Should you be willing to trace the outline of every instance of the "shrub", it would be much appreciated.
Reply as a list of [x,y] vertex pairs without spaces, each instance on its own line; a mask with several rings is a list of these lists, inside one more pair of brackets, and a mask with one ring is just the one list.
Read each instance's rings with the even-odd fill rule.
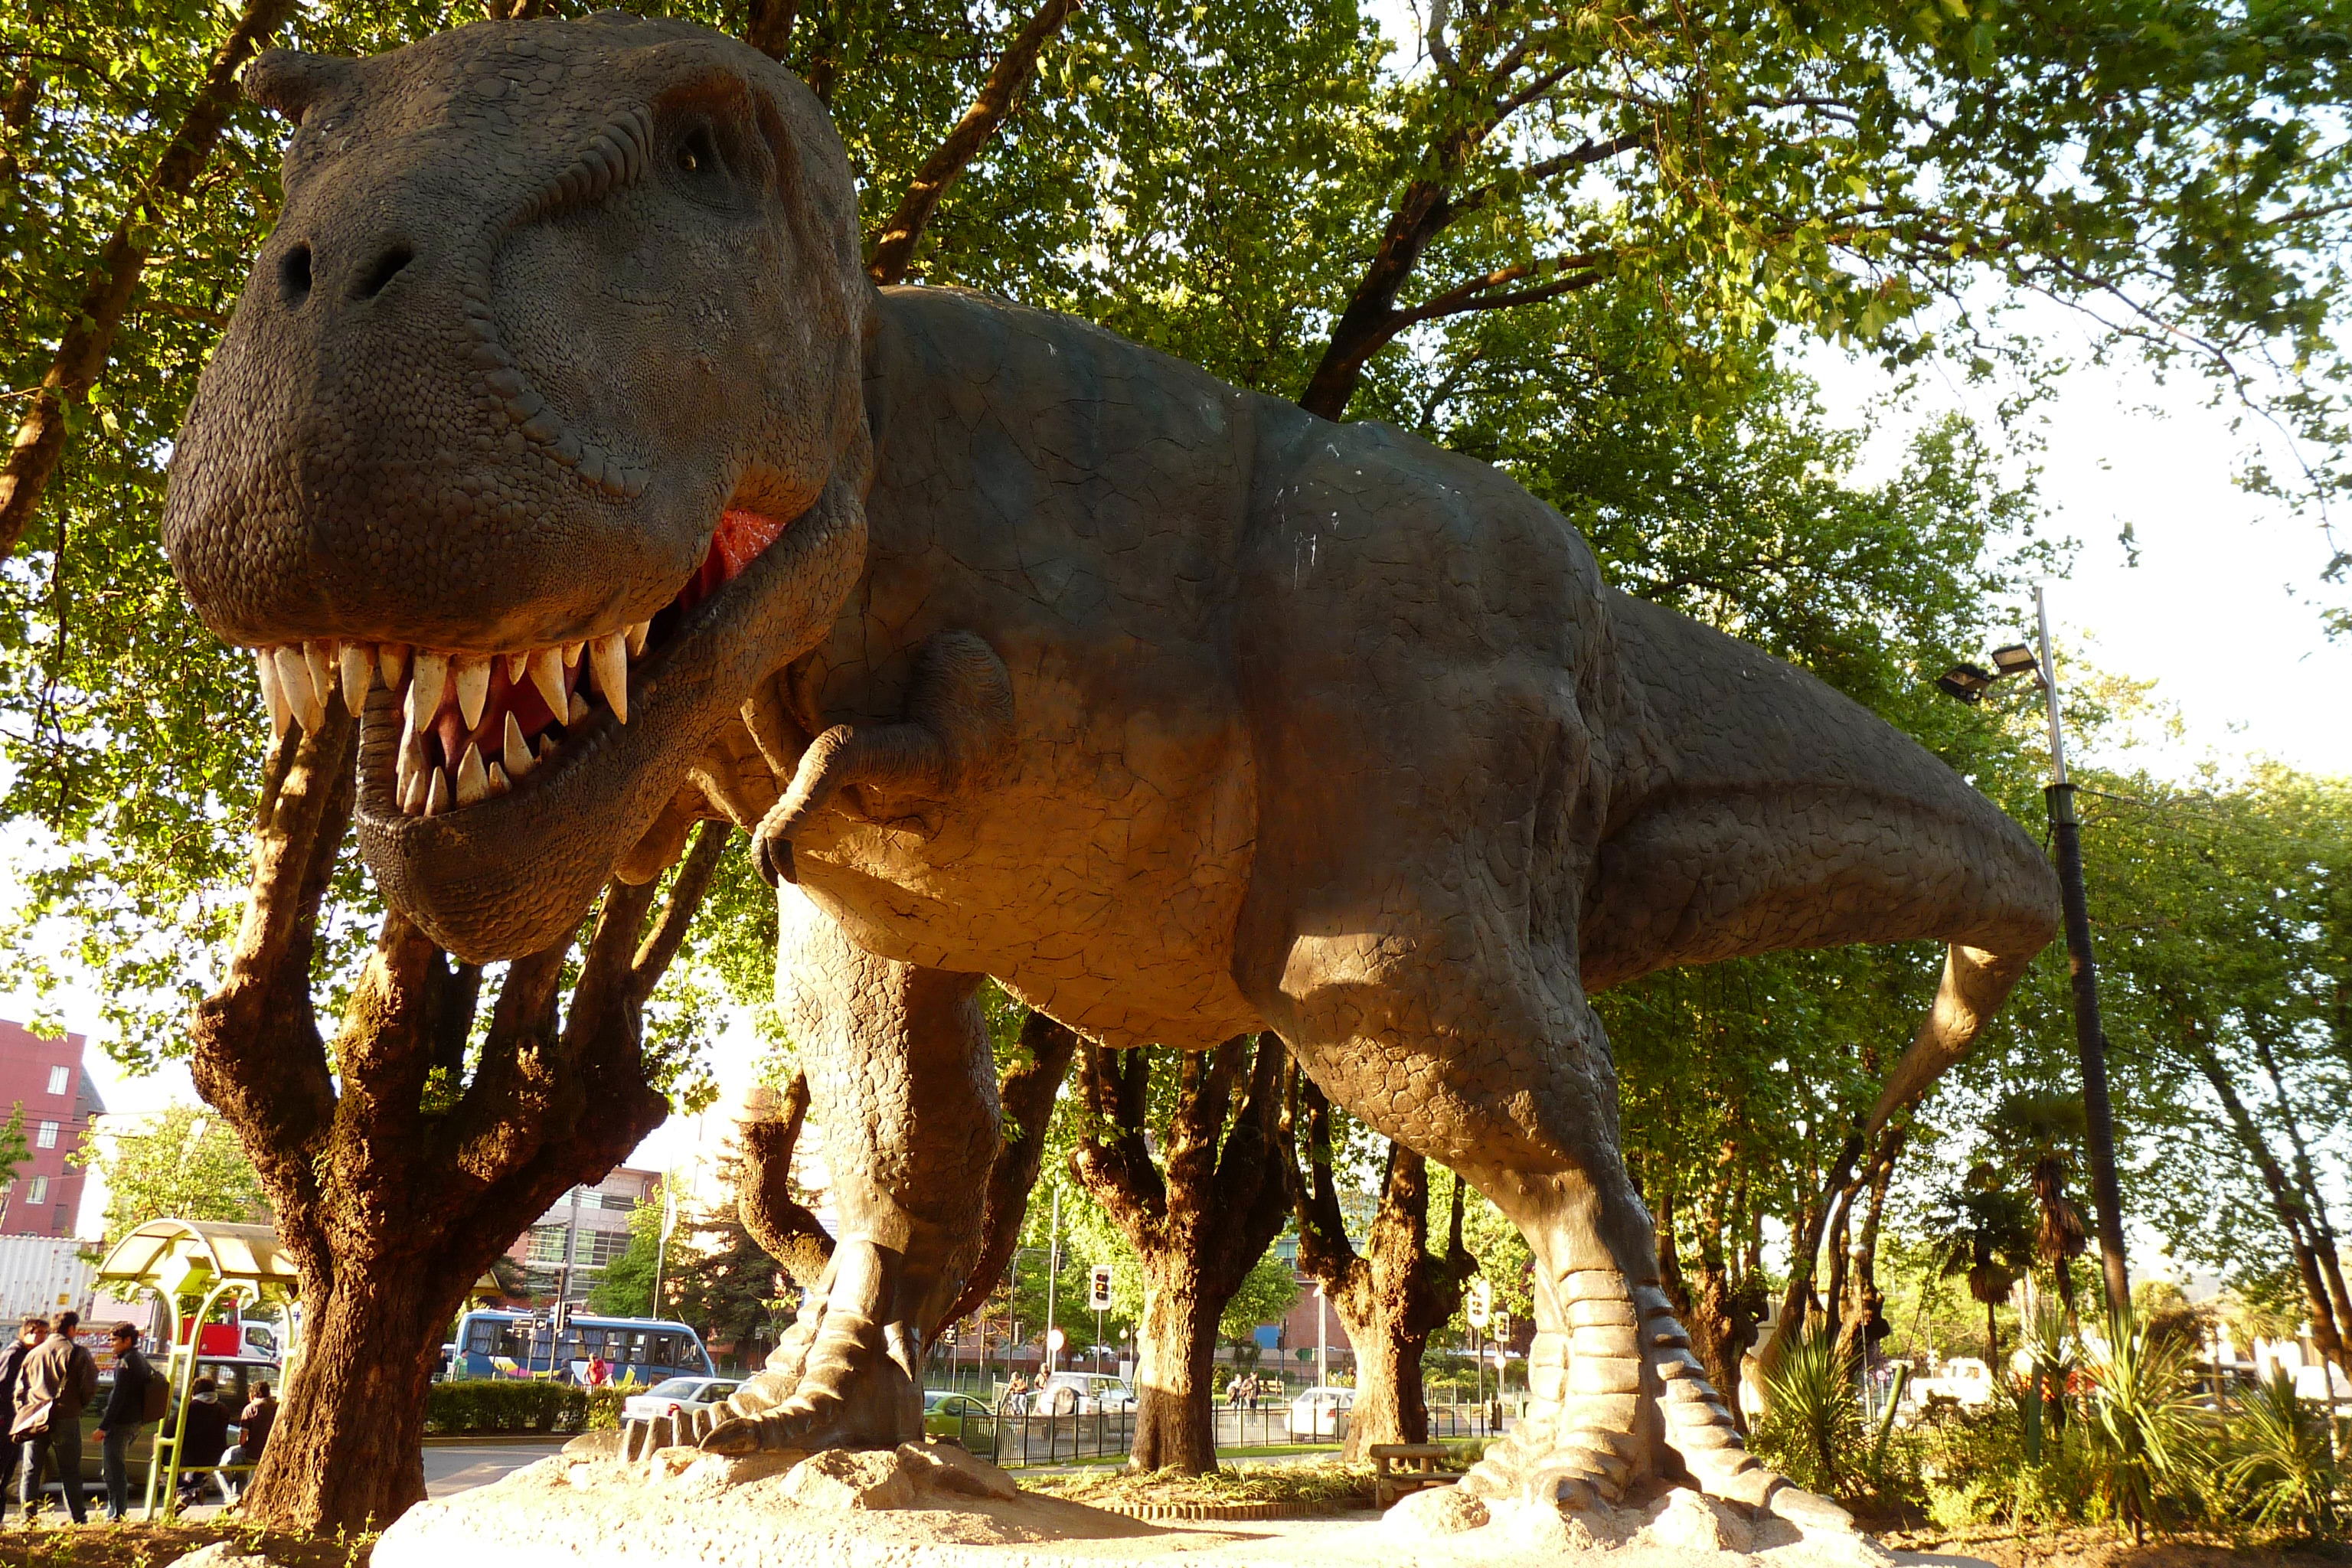
[[2195,1341],[2141,1323],[2128,1309],[2108,1314],[2106,1345],[2086,1362],[2090,1385],[2084,1412],[2088,1459],[2108,1517],[2130,1524],[2136,1542],[2160,1518],[2168,1498],[2195,1497],[2200,1482],[2195,1464],[2206,1435],[2206,1420],[2196,1404],[2189,1358]]
[[2233,1508],[2259,1528],[2293,1531],[2321,1540],[2333,1536],[2341,1520],[2339,1503],[2347,1480],[2334,1456],[2326,1415],[2298,1401],[2291,1375],[2284,1368],[2274,1368],[2272,1378],[2248,1393],[2230,1433],[2234,1458],[2223,1473],[2223,1487]]
[[1850,1370],[1850,1359],[1839,1356],[1835,1336],[1817,1325],[1809,1327],[1782,1352],[1778,1364],[1767,1376],[1768,1409],[1754,1434],[1755,1451],[1797,1484],[1822,1495],[1835,1495],[1856,1466],[1856,1451],[1864,1440],[1862,1414]]
[[510,1379],[479,1379],[433,1384],[428,1397],[426,1429],[432,1435],[576,1432],[582,1429],[590,1413],[590,1392],[572,1385],[551,1381]]

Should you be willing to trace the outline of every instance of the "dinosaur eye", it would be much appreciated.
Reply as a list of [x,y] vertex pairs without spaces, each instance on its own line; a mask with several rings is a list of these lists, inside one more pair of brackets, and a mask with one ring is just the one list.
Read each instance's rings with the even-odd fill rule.
[[676,163],[679,172],[690,174],[708,172],[714,173],[719,169],[719,160],[710,128],[706,124],[695,126],[681,138],[676,150]]

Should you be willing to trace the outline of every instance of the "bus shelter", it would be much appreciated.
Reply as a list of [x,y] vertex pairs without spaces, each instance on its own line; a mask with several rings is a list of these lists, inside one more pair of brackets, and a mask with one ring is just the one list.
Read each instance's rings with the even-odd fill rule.
[[[248,1302],[256,1306],[290,1304],[299,1295],[299,1276],[270,1226],[164,1218],[143,1223],[115,1244],[101,1264],[96,1280],[128,1300],[137,1291],[160,1301],[173,1330],[165,1376],[174,1400],[150,1457],[144,1500],[145,1518],[155,1518],[159,1490],[165,1513],[176,1510],[186,1421],[205,1327],[215,1314]],[[289,1310],[287,1342],[279,1353],[289,1361],[298,1351],[299,1314]]]

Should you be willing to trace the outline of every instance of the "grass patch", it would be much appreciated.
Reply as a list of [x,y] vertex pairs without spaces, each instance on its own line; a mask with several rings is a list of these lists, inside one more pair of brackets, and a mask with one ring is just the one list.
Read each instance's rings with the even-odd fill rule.
[[1371,1507],[1372,1476],[1371,1467],[1331,1464],[1241,1467],[1224,1466],[1203,1476],[1189,1476],[1171,1469],[1144,1474],[1123,1471],[1023,1478],[1024,1489],[1090,1504],[1288,1503],[1331,1510]]
[[266,1556],[275,1568],[367,1568],[373,1534],[321,1536],[270,1531],[228,1519],[194,1521],[98,1523],[81,1527],[49,1524],[45,1521],[27,1529],[13,1521],[0,1537],[0,1568],[165,1568],[185,1554],[218,1542],[232,1542],[239,1553]]

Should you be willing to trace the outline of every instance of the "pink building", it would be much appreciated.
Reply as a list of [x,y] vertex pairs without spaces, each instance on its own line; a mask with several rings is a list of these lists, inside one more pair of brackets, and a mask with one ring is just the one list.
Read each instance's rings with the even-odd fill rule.
[[0,1106],[20,1111],[29,1155],[0,1196],[0,1234],[58,1237],[73,1235],[85,1180],[83,1169],[67,1164],[67,1156],[79,1148],[93,1119],[105,1108],[83,1065],[86,1037],[73,1033],[56,1039],[38,1037],[16,1022],[0,1021]]

